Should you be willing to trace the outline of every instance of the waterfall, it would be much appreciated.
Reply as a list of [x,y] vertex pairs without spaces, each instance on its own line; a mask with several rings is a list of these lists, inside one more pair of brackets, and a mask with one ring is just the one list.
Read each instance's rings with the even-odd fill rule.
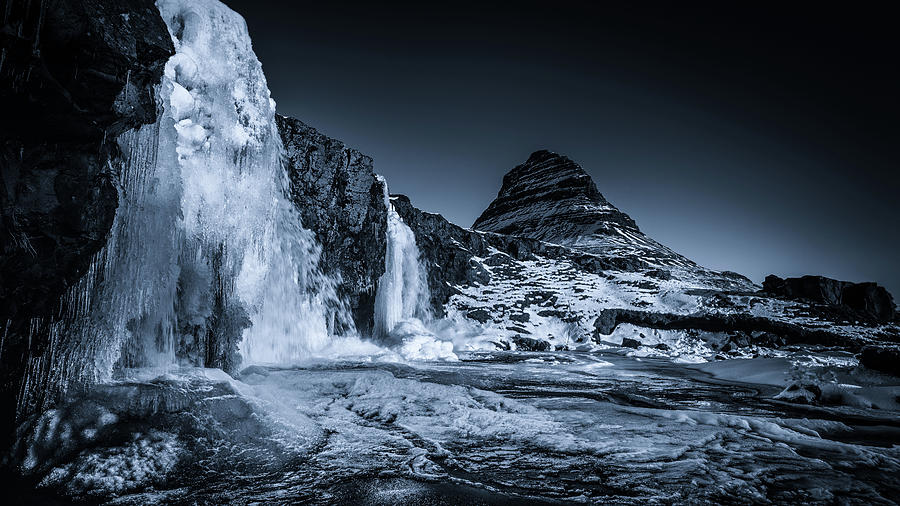
[[233,368],[240,363],[290,363],[326,345],[334,316],[350,322],[346,307],[337,297],[335,283],[318,268],[320,250],[312,233],[302,227],[299,215],[287,196],[288,176],[281,162],[282,146],[274,120],[275,109],[260,64],[253,52],[245,21],[217,0],[159,0],[156,4],[171,34],[176,52],[167,63],[157,94],[160,109],[157,122],[119,136],[121,162],[109,170],[117,176],[120,202],[108,243],[94,260],[87,275],[65,296],[57,322],[33,322],[34,332],[50,332],[50,350],[29,359],[20,406],[45,404],[53,387],[63,392],[69,383],[91,383],[110,379],[115,370],[136,367],[168,368],[182,362],[194,365]]
[[[243,363],[289,363],[325,345],[330,331],[330,315],[346,309],[336,296],[335,283],[318,269],[320,251],[312,233],[302,227],[299,215],[287,196],[288,175],[281,161],[282,146],[274,120],[275,109],[259,62],[254,54],[244,19],[217,1],[159,0],[157,4],[171,34],[176,50],[165,69],[163,101],[174,128],[167,129],[168,140],[159,147],[176,154],[182,180],[180,225],[184,233],[181,264],[192,276],[179,280],[182,294],[196,293],[180,300],[181,312],[193,319],[211,312],[216,342],[239,342]],[[220,350],[210,350],[207,355],[228,362]],[[199,299],[202,303],[199,308],[191,304]]]
[[429,293],[425,271],[419,260],[420,255],[413,232],[403,221],[387,198],[388,211],[385,266],[385,271],[379,280],[375,305],[375,336],[381,338],[388,337],[400,322],[412,319],[425,320],[430,316],[429,301]]
[[425,267],[420,263],[420,254],[413,231],[402,219],[390,202],[385,184],[385,198],[388,209],[386,240],[385,273],[379,278],[375,303],[375,339],[394,348],[406,359],[419,360],[457,360],[452,343],[438,338],[428,327],[433,324],[430,306],[430,295]]

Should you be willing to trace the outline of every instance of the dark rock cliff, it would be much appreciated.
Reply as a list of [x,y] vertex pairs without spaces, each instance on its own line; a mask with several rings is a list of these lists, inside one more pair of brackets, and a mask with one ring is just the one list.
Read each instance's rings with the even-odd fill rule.
[[174,51],[168,33],[151,0],[132,0],[119,2],[86,1],[8,2],[0,58],[0,105],[3,109],[0,193],[3,245],[0,257],[0,312],[8,319],[17,320],[51,314],[61,293],[85,272],[92,254],[102,248],[118,203],[108,161],[118,155],[114,139],[123,131],[156,120],[156,107],[153,86],[159,81],[165,62]]
[[623,309],[604,309],[594,322],[595,338],[611,334],[618,325],[627,323],[645,328],[664,330],[681,330],[745,334],[747,341],[745,346],[752,343],[773,347],[779,347],[789,344],[810,344],[839,347],[859,352],[863,340],[829,331],[825,329],[809,328],[796,324],[742,313],[734,314],[704,313],[682,315]]
[[0,108],[4,112],[0,127],[0,238],[0,321],[3,406],[7,411],[17,390],[25,353],[40,354],[44,344],[27,336],[33,318],[48,318],[57,311],[61,295],[85,273],[94,254],[104,246],[117,208],[118,196],[113,173],[118,153],[115,138],[124,131],[156,120],[155,84],[159,82],[166,61],[174,51],[169,34],[152,0],[58,1],[5,1],[0,54]]
[[783,279],[774,275],[768,275],[763,284],[763,292],[773,296],[831,306],[838,311],[844,310],[844,317],[881,322],[890,322],[897,316],[892,296],[886,289],[873,282],[859,283],[840,281],[821,276],[807,276]]
[[357,329],[367,335],[372,329],[376,284],[385,267],[385,241],[387,214],[385,185],[374,173],[372,158],[346,146],[340,141],[328,137],[297,119],[278,115],[276,119],[284,147],[284,159],[290,178],[291,197],[300,211],[304,226],[313,231],[322,247],[321,263],[326,272],[340,275],[339,295],[350,304]]

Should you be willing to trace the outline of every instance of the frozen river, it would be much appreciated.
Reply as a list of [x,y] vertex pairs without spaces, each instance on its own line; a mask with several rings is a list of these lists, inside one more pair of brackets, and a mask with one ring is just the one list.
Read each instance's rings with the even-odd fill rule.
[[[720,362],[704,366],[683,365],[657,359],[637,359],[614,353],[463,353],[459,362],[388,363],[384,362],[328,362],[295,369],[249,368],[236,382],[217,370],[187,370],[149,381],[129,381],[100,387],[40,421],[30,452],[31,475],[45,493],[92,501],[198,503],[302,502],[388,504],[563,502],[667,503],[698,502],[832,502],[890,503],[900,497],[900,419],[896,410],[863,406],[810,407],[773,399],[783,388],[768,380],[792,368],[788,359]],[[763,371],[755,379],[767,384],[737,382],[721,378],[750,375],[746,371]]]

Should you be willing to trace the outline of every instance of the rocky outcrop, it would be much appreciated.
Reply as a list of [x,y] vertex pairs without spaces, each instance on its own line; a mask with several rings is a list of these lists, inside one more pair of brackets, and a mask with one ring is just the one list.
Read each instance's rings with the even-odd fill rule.
[[590,175],[580,166],[569,158],[542,149],[532,154],[525,163],[517,166],[506,174],[497,197],[473,224],[474,229],[512,235],[518,235],[564,245],[600,256],[626,259],[632,263],[635,270],[651,266],[695,266],[694,263],[644,235],[632,218],[615,207],[600,193]]
[[763,292],[773,296],[831,306],[836,310],[832,318],[846,320],[851,318],[881,322],[891,322],[896,316],[896,311],[892,296],[885,288],[871,282],[865,283],[855,283],[836,280],[821,276],[807,276],[783,279],[774,275],[768,275],[763,284]]
[[372,330],[376,284],[385,267],[385,238],[387,222],[386,191],[385,184],[374,172],[372,158],[346,146],[342,142],[326,136],[297,119],[276,115],[276,120],[284,147],[284,159],[290,179],[291,196],[301,214],[303,225],[314,232],[322,248],[321,264],[326,272],[340,277],[339,296],[349,303],[358,330],[366,335]]
[[84,273],[92,255],[104,245],[117,205],[117,193],[111,172],[117,152],[115,138],[125,130],[156,121],[155,84],[159,82],[165,62],[174,50],[167,30],[151,0],[127,0],[119,2],[88,0],[47,2],[7,1],[0,59],[0,103],[4,119],[0,124],[3,146],[0,156],[0,207],[2,211],[2,250],[0,254],[0,312],[7,320],[51,314],[61,293]]
[[863,347],[859,356],[860,363],[867,368],[900,377],[900,349],[896,346],[888,346],[875,345]]
[[114,2],[95,0],[39,2],[6,1],[0,40],[0,109],[4,110],[0,124],[0,216],[0,322],[3,406],[5,413],[12,413],[25,354],[40,355],[45,344],[40,339],[46,332],[29,333],[29,328],[57,313],[61,295],[86,273],[93,255],[104,246],[117,209],[118,195],[114,181],[119,153],[115,138],[124,131],[156,121],[157,110],[154,89],[173,50],[170,36],[152,0],[125,0]]
[[809,344],[840,347],[858,352],[864,342],[851,336],[817,328],[810,328],[795,324],[743,313],[732,314],[704,313],[683,315],[624,309],[603,309],[594,322],[595,339],[599,339],[604,335],[611,335],[619,324],[630,324],[640,327],[661,330],[678,330],[720,333],[740,333],[750,336],[744,346],[751,344],[759,344],[772,347],[794,344]]

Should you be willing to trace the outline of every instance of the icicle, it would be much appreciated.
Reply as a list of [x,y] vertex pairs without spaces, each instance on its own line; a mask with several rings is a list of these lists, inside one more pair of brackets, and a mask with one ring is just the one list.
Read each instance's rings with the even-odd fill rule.
[[2,358],[3,350],[5,346],[5,341],[8,334],[9,328],[12,322],[12,319],[7,319],[2,336],[0,336],[0,363],[2,363]]
[[44,15],[45,10],[44,5],[44,0],[40,0],[38,18],[36,26],[35,36],[33,46],[33,50],[35,54],[39,54],[40,34],[41,33]]

